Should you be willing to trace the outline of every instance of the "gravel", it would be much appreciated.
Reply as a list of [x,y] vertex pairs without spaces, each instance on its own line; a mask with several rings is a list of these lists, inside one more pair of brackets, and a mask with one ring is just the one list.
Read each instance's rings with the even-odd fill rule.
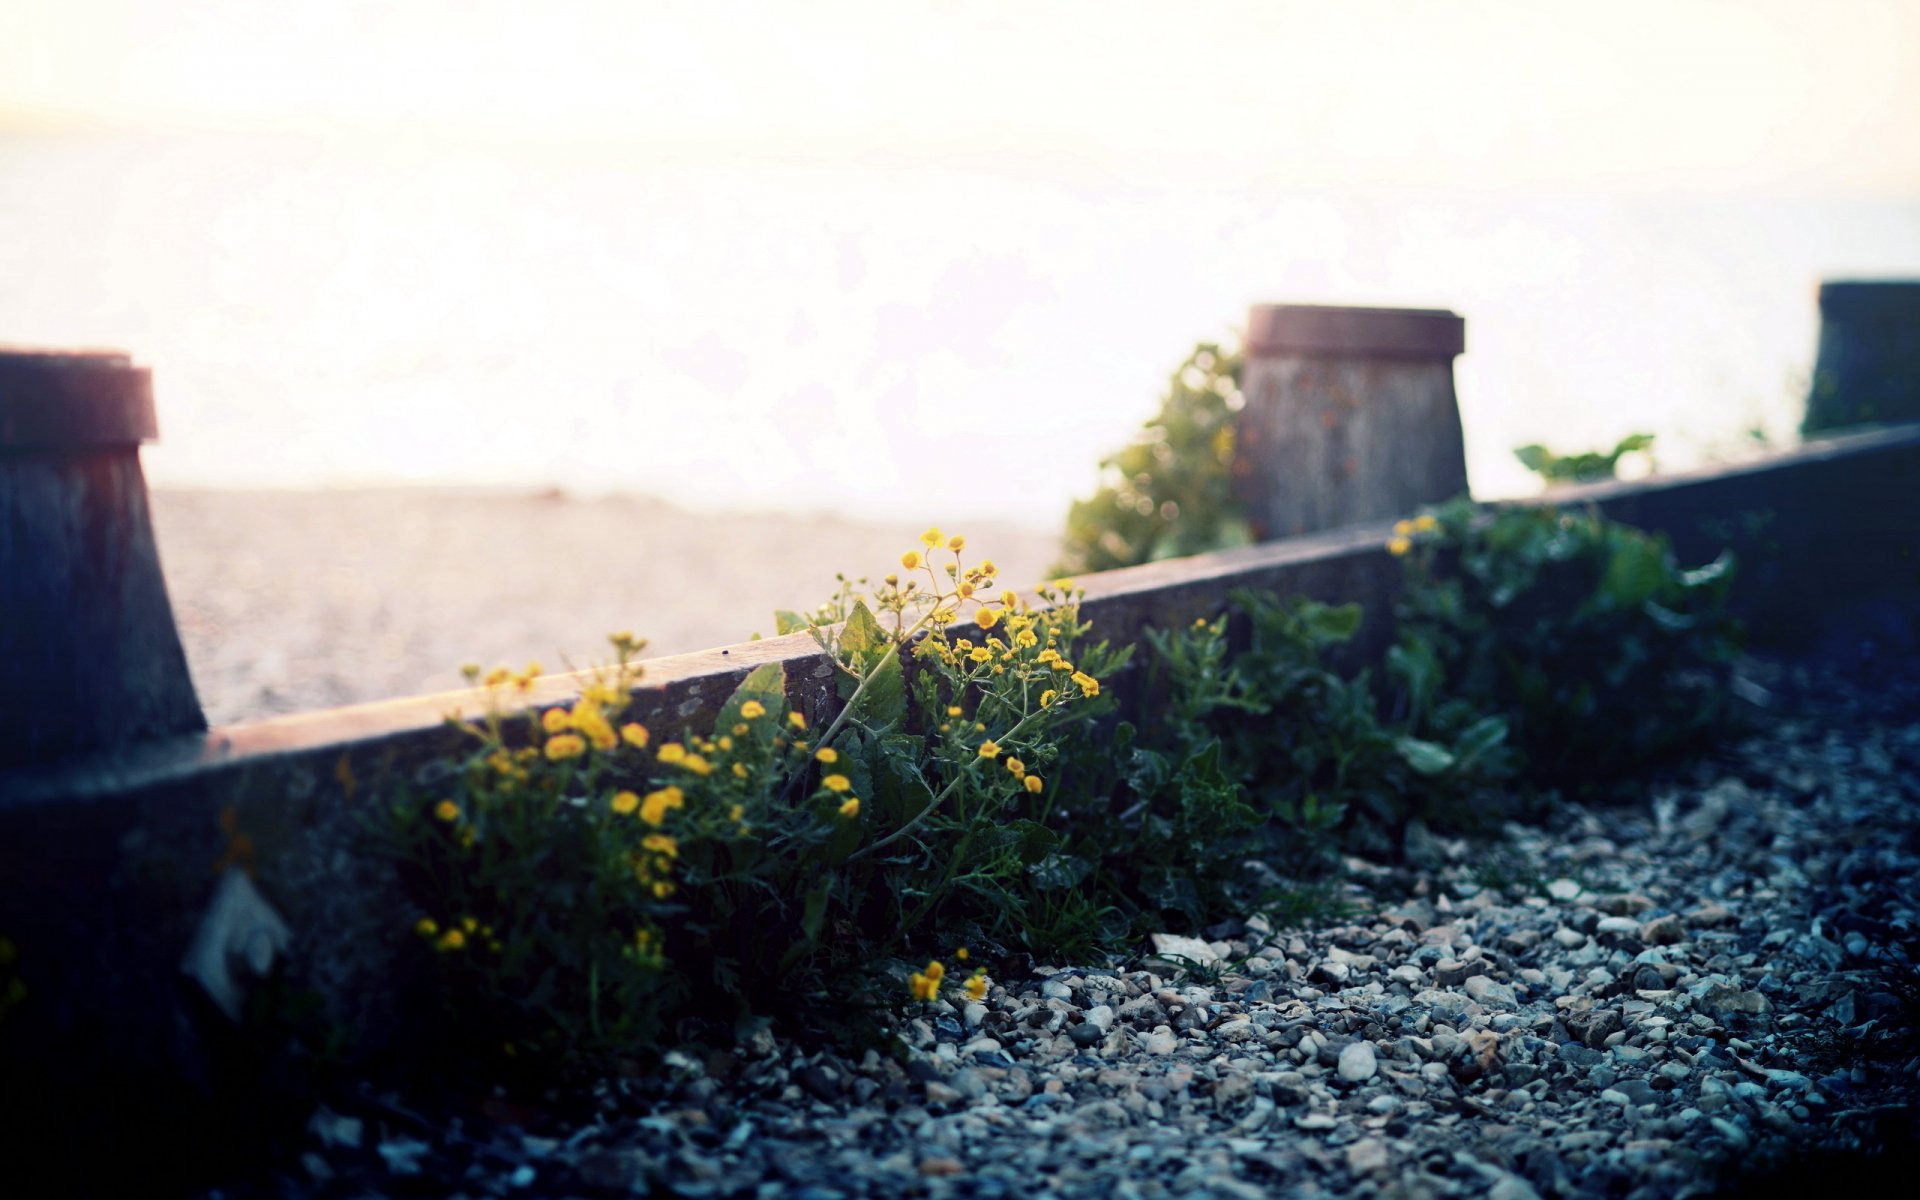
[[500,1097],[474,1112],[407,1123],[393,1118],[395,1099],[363,1091],[315,1114],[305,1151],[267,1186],[278,1195],[463,1194],[473,1196],[663,1195],[775,1197],[944,1196],[1254,1197],[1275,1194],[1666,1197],[1709,1194],[1745,1169],[1913,1143],[1920,1066],[1915,960],[1920,938],[1920,690],[1897,676],[1866,690],[1805,666],[1753,668],[1775,697],[1752,735],[1652,780],[1635,803],[1558,807],[1549,819],[1472,842],[1421,832],[1438,859],[1424,870],[1350,863],[1365,886],[1348,917],[1312,928],[1277,928],[1257,914],[1210,930],[1175,930],[1143,954],[1183,953],[1185,968],[1152,957],[1119,966],[1049,965],[994,983],[982,1004],[922,1004],[898,1022],[898,1052],[832,1052],[762,1034],[730,1049],[680,1047],[655,1076],[600,1080],[583,1117],[509,1111]]

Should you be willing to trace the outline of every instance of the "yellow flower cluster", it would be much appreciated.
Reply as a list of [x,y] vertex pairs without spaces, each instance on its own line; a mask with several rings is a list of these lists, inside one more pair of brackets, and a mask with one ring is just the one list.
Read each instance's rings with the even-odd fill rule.
[[937,998],[945,973],[944,964],[938,960],[932,960],[927,965],[924,971],[912,973],[909,980],[911,996],[917,1001],[931,1001]]
[[443,928],[433,917],[422,917],[414,924],[414,932],[440,953],[450,953],[468,948],[470,944],[484,945],[489,952],[497,954],[503,950],[502,944],[496,937],[492,926],[480,922],[469,914]]
[[1404,556],[1412,550],[1414,535],[1431,534],[1439,528],[1437,519],[1430,514],[1421,514],[1411,520],[1396,521],[1393,527],[1393,533],[1386,545],[1388,552],[1396,557]]

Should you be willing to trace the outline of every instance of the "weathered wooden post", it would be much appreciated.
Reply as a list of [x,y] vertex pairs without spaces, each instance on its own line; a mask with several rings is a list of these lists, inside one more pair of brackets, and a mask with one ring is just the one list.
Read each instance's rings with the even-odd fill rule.
[[159,564],[137,447],[157,435],[149,369],[133,366],[123,353],[0,352],[0,767],[29,764],[207,727],[190,679]]
[[1409,514],[1420,505],[1449,499],[1467,489],[1463,438],[1452,377],[1452,359],[1464,349],[1464,319],[1448,311],[1289,305],[1255,306],[1248,325],[1235,465],[1236,489],[1259,541]]
[[1816,361],[1802,431],[1809,434],[1858,424],[1920,420],[1920,281],[1824,282],[1817,293],[1821,322]]

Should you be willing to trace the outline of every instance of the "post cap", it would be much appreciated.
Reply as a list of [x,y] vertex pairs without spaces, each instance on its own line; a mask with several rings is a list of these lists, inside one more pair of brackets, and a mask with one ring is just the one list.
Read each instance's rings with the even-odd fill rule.
[[158,437],[149,368],[132,366],[130,355],[115,351],[55,351],[0,348],[0,451],[24,449],[77,449],[137,444]]
[[1251,309],[1245,350],[1249,357],[1294,356],[1354,358],[1450,359],[1464,351],[1464,318],[1447,310],[1304,305],[1260,305]]
[[1846,280],[1822,282],[1819,289],[1818,304],[1822,315],[1846,318],[1864,315],[1874,317],[1893,317],[1908,321],[1920,321],[1920,280]]

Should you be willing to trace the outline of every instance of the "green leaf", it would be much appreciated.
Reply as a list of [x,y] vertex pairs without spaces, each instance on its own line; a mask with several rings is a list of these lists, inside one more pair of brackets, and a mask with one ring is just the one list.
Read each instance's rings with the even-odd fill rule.
[[782,635],[806,630],[811,627],[811,622],[802,614],[789,610],[775,610],[776,635]]
[[716,720],[716,732],[727,732],[744,720],[741,714],[741,706],[749,701],[758,701],[768,714],[749,724],[755,731],[770,739],[778,730],[778,715],[786,706],[786,678],[784,667],[776,662],[758,666],[745,677],[723,705]]
[[1403,736],[1395,739],[1395,748],[1403,760],[1417,773],[1424,776],[1433,776],[1443,773],[1453,766],[1456,760],[1453,754],[1440,745],[1417,738]]
[[837,643],[841,658],[846,664],[863,673],[882,657],[890,644],[890,640],[863,600],[858,600],[844,624]]
[[1042,890],[1068,889],[1077,885],[1092,872],[1092,863],[1075,856],[1053,853],[1028,868],[1028,872],[1035,887]]

